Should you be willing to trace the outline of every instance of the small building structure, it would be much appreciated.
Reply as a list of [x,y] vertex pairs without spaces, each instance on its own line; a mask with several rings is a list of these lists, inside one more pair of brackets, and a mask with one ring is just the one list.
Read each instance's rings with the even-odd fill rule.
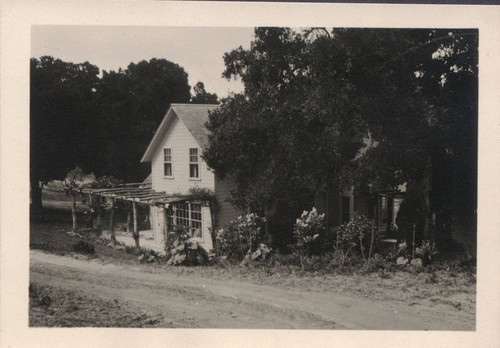
[[[166,239],[169,233],[179,228],[185,230],[202,247],[209,252],[214,249],[215,231],[226,223],[238,217],[242,213],[235,209],[228,200],[234,184],[231,180],[220,180],[202,158],[202,153],[208,145],[209,130],[205,127],[209,119],[209,113],[217,109],[219,105],[191,104],[171,104],[171,105],[148,146],[141,160],[142,163],[151,163],[151,173],[144,182],[97,189],[89,189],[84,192],[95,194],[110,200],[113,207],[115,199],[127,201],[130,207],[128,221],[133,213],[133,235],[139,247],[139,234],[137,220],[137,204],[149,207],[149,222],[154,241],[155,250],[164,252]],[[331,227],[349,222],[357,211],[374,220],[377,229],[382,236],[392,237],[397,229],[395,221],[403,196],[399,191],[366,195],[356,194],[354,188],[350,187],[342,192],[331,192],[318,196],[315,200],[316,208],[326,213],[327,224]],[[211,194],[216,203],[215,206],[195,193],[200,191]],[[113,222],[110,227],[113,236]]]
[[[177,226],[184,226],[191,234],[207,251],[214,248],[212,235],[216,228],[235,218],[240,214],[227,200],[233,185],[229,180],[219,180],[203,159],[201,155],[208,144],[208,138],[209,132],[205,125],[208,121],[209,112],[217,109],[218,105],[190,104],[171,104],[170,107],[141,159],[141,163],[151,163],[151,189],[155,192],[164,192],[169,195],[185,198],[181,200],[169,200],[150,202],[150,213],[151,227],[155,235],[155,239],[165,235]],[[208,203],[194,200],[189,193],[196,189],[208,189],[214,193],[218,208],[215,215]]]

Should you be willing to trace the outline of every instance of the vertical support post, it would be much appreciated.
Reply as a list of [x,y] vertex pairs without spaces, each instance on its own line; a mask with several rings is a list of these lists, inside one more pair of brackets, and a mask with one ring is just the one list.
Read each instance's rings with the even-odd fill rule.
[[374,237],[375,235],[374,231],[375,227],[374,219],[372,219],[371,224],[371,236],[369,252],[368,259],[369,261],[371,258],[374,242]]
[[131,208],[130,203],[131,202],[127,201],[127,214],[126,231],[128,233],[130,233],[130,227],[132,219],[131,212]]
[[114,226],[115,204],[115,198],[111,198],[110,217],[110,237],[113,244],[116,243],[116,239]]
[[77,228],[77,224],[76,205],[76,193],[72,191],[71,193],[72,197],[72,232],[75,233]]
[[430,216],[431,210],[430,201],[431,179],[432,172],[431,171],[431,162],[430,157],[428,157],[425,171],[424,180],[424,204],[425,202],[424,211],[425,218],[424,221],[424,238],[429,239],[431,238],[430,233]]
[[135,241],[136,247],[138,250],[140,246],[139,239],[139,235],[137,219],[137,211],[136,202],[133,202],[132,209],[133,207],[133,237]]
[[101,202],[102,198],[99,196],[96,197],[97,201],[97,204],[95,205],[96,209],[96,213],[95,226],[96,231],[99,236],[102,234],[102,211]]
[[163,228],[163,247],[166,253],[167,255],[169,251],[167,247],[168,239],[168,213],[167,208],[168,210],[168,205],[166,206],[162,206],[163,219],[164,223]]

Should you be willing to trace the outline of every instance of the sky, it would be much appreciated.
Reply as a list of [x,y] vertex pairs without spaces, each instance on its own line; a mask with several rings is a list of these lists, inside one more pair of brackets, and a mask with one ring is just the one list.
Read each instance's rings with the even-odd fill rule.
[[188,73],[189,83],[192,88],[198,81],[203,81],[207,92],[215,93],[220,97],[225,97],[230,92],[239,92],[243,90],[242,81],[228,80],[221,77],[224,67],[223,54],[241,46],[248,49],[253,38],[253,28],[249,27],[143,27],[137,26],[79,26],[37,25],[32,27],[31,57],[39,58],[44,55],[49,55],[67,62],[80,63],[87,61],[105,71],[125,69],[131,61],[136,63],[142,60],[149,60],[153,58],[164,58],[181,66]]

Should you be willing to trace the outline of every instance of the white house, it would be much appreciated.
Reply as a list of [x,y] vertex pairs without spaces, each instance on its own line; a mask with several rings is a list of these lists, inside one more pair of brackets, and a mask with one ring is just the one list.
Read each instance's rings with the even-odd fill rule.
[[200,156],[208,143],[208,136],[209,132],[205,126],[208,120],[209,111],[218,109],[217,105],[187,104],[171,104],[170,108],[166,114],[142,158],[141,162],[151,163],[151,187],[153,191],[180,195],[189,194],[190,188],[197,187],[211,189],[214,193],[219,206],[215,221],[213,221],[209,206],[198,202],[185,201],[152,205],[150,215],[151,227],[155,234],[155,240],[163,239],[165,232],[172,229],[176,225],[182,225],[190,230],[194,238],[198,239],[201,245],[208,250],[213,249],[211,234],[211,228],[216,228],[237,217],[239,213],[227,200],[232,186],[229,181],[219,181]]

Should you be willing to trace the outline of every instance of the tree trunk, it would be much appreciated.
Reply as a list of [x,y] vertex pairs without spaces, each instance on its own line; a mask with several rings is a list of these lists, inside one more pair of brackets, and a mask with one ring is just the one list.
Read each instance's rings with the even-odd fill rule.
[[430,166],[431,166],[430,158],[428,158],[426,166],[426,170],[424,176],[424,233],[424,238],[429,240],[431,238],[430,233],[430,209],[431,211],[430,202],[431,179],[431,170]]
[[133,202],[132,209],[133,207],[133,237],[135,241],[136,247],[139,251],[140,246],[139,237],[138,225],[137,220],[137,211],[136,202]]
[[72,232],[76,232],[77,227],[77,223],[76,206],[76,194],[74,193],[72,193]]
[[38,178],[30,178],[31,194],[30,217],[33,222],[41,221],[43,217],[42,193],[42,191]]
[[116,239],[114,225],[115,206],[115,200],[113,197],[111,201],[110,216],[110,237],[112,242],[115,243],[116,243]]
[[269,220],[270,222],[271,214],[270,203],[266,200],[264,209],[265,221],[265,226],[264,224],[265,230],[265,234],[267,237],[268,241],[268,245],[271,246],[273,245],[273,237],[270,230],[270,226]]
[[319,214],[322,214],[327,212],[327,192],[323,191],[316,191],[314,197],[314,206]]

